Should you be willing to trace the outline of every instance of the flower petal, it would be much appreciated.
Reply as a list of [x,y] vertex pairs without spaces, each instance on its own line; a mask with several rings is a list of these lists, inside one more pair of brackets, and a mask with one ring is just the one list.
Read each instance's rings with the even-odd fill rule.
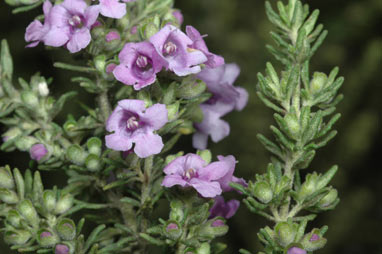
[[164,145],[162,139],[159,135],[151,133],[146,133],[148,134],[142,134],[137,136],[133,138],[133,142],[135,142],[135,146],[134,151],[137,155],[137,156],[141,158],[145,158],[151,155],[160,153]]
[[179,175],[167,175],[163,180],[161,185],[169,188],[175,185],[181,185],[183,187],[187,185],[187,182]]
[[116,133],[108,135],[105,138],[106,142],[106,146],[111,149],[118,151],[127,151],[132,148],[132,140],[127,138],[122,135],[117,134],[119,133]]
[[202,196],[206,198],[211,198],[216,197],[216,196],[221,194],[222,191],[220,187],[220,184],[216,182],[210,182],[202,180],[196,178],[192,178],[190,182],[190,184],[193,188],[197,190],[198,193]]
[[72,36],[69,41],[67,45],[68,50],[72,53],[74,53],[78,52],[82,49],[87,47],[91,40],[91,36],[90,31],[88,28],[84,27],[83,28],[75,30],[74,34]]
[[101,9],[100,11],[102,15],[107,17],[119,19],[126,15],[126,4],[122,3],[121,3],[117,0],[100,0],[100,5]]
[[147,108],[144,114],[141,118],[144,122],[148,123],[155,130],[157,130],[164,126],[168,121],[168,112],[165,105],[163,104],[155,104],[148,108]]

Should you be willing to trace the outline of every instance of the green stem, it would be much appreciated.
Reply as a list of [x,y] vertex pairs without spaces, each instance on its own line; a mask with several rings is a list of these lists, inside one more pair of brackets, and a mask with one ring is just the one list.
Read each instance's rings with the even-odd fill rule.
[[102,119],[106,124],[106,122],[108,118],[111,113],[111,107],[109,102],[108,97],[107,91],[103,91],[98,97],[97,99],[98,105],[100,109],[102,117]]

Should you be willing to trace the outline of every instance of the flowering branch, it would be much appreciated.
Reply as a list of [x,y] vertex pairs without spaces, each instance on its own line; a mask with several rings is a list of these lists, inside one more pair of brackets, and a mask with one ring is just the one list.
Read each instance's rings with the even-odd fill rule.
[[[323,175],[315,173],[306,175],[305,181],[301,180],[300,171],[309,167],[310,163],[315,156],[315,150],[324,146],[335,136],[336,131],[330,129],[339,118],[341,114],[336,114],[328,121],[324,120],[334,113],[336,104],[342,99],[342,95],[335,95],[343,82],[342,77],[336,79],[338,68],[334,69],[329,76],[316,71],[310,79],[309,66],[309,61],[325,38],[327,34],[322,25],[315,26],[320,11],[316,10],[310,14],[308,5],[303,5],[301,1],[295,0],[290,0],[287,6],[278,1],[277,5],[279,13],[274,12],[269,2],[266,2],[266,10],[269,20],[278,28],[277,32],[270,32],[277,47],[267,45],[268,50],[284,65],[285,69],[279,76],[271,63],[266,63],[266,75],[258,74],[258,96],[266,105],[277,112],[273,115],[278,125],[270,127],[276,139],[276,144],[261,134],[257,136],[260,141],[274,156],[264,175],[256,175],[256,181],[250,181],[247,188],[237,185],[231,185],[247,196],[244,202],[251,211],[273,221],[275,225],[273,229],[266,227],[260,230],[259,238],[265,246],[265,253],[277,253],[300,254],[314,251],[323,247],[327,241],[322,235],[328,230],[326,226],[320,229],[315,229],[304,235],[305,228],[308,222],[316,217],[315,213],[333,209],[339,201],[336,189],[327,186],[337,170],[337,165],[333,167]],[[304,209],[311,213],[300,217],[296,217]]]

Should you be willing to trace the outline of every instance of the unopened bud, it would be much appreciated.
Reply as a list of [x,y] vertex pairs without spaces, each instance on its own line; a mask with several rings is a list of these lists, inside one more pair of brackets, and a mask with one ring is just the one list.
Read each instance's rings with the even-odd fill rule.
[[40,245],[46,248],[53,247],[59,240],[59,238],[46,229],[41,229],[40,231],[39,229],[38,241]]
[[30,91],[22,91],[21,94],[21,100],[26,104],[29,106],[33,107],[37,107],[39,105],[39,101],[37,96],[34,92]]
[[330,207],[336,200],[338,196],[338,191],[335,189],[331,189],[328,194],[321,199],[318,203],[318,206],[323,209]]
[[104,55],[99,55],[94,58],[94,63],[96,68],[99,72],[103,72],[105,70],[106,62],[106,56]]
[[22,217],[20,215],[17,211],[18,210],[10,210],[7,215],[6,221],[14,227],[16,228],[20,228],[21,226]]
[[287,254],[307,254],[307,252],[305,250],[298,247],[292,247],[288,249]]
[[169,238],[173,240],[175,240],[179,238],[181,236],[182,232],[182,231],[179,226],[176,222],[170,222],[166,225],[165,226],[165,235]]
[[170,220],[175,221],[182,221],[184,219],[183,204],[182,202],[178,200],[173,200],[175,201],[171,201],[170,206],[171,210],[170,215]]
[[48,154],[48,150],[46,148],[44,144],[34,144],[30,149],[30,155],[33,160],[39,161]]
[[168,112],[168,120],[170,121],[175,120],[178,116],[180,103],[178,102],[174,103],[170,105],[167,105],[166,108]]
[[320,230],[318,229],[313,229],[311,233],[305,235],[301,243],[306,251],[315,251],[324,247],[327,241],[326,239],[320,236]]
[[90,154],[94,154],[98,156],[102,155],[101,154],[102,142],[99,138],[95,137],[91,137],[93,138],[88,139],[87,144],[88,151]]
[[63,244],[58,244],[57,246],[56,244],[55,250],[55,254],[69,254],[70,252],[70,250],[68,246]]
[[323,89],[327,81],[327,75],[324,73],[319,72],[315,72],[313,75],[313,78],[310,84],[310,89],[313,94],[318,92]]
[[15,186],[11,171],[9,167],[7,166],[5,167],[1,167],[0,170],[0,188],[10,189],[14,189]]
[[55,209],[56,205],[56,197],[55,193],[51,190],[45,190],[43,194],[43,207],[49,212],[53,211]]
[[265,204],[270,202],[273,198],[273,194],[272,190],[270,186],[267,182],[263,181],[259,181],[261,182],[256,182],[255,184],[251,186],[253,188],[249,188],[252,190],[252,194],[260,201]]
[[280,245],[284,247],[290,244],[294,241],[296,235],[296,231],[292,224],[287,222],[281,222],[277,224],[275,228],[275,232],[277,237],[277,239]]
[[97,155],[93,154],[89,154],[91,155],[88,155],[85,161],[86,168],[90,171],[93,172],[99,171],[100,170],[102,166],[100,158]]
[[200,232],[200,236],[205,237],[211,239],[221,236],[227,233],[228,231],[228,227],[224,222],[221,218],[220,220],[217,216],[217,218],[215,218],[202,225],[201,226]]
[[5,242],[6,242],[13,245],[22,245],[26,243],[31,237],[31,235],[28,231],[24,230],[15,230],[13,231],[7,231],[5,234],[4,238]]
[[32,203],[29,199],[24,199],[18,204],[17,209],[20,214],[21,215],[27,220],[29,224],[34,225],[39,223],[39,217],[35,208]]
[[19,137],[15,142],[15,146],[20,150],[23,151],[29,151],[32,146],[38,142],[39,141],[35,138],[30,136]]
[[61,239],[69,241],[73,240],[76,234],[76,227],[73,221],[69,219],[65,218],[61,220],[60,220],[56,227],[56,229]]
[[61,214],[65,212],[70,209],[73,205],[73,199],[72,195],[68,194],[65,195],[59,199],[56,205],[55,212],[55,214]]
[[77,165],[84,165],[86,160],[87,154],[80,145],[71,145],[67,150],[66,154],[68,159],[73,163]]
[[5,203],[8,204],[17,204],[19,202],[19,198],[18,196],[14,191],[2,188],[1,190],[0,188],[0,200]]
[[294,114],[287,114],[284,118],[284,119],[289,130],[292,136],[293,137],[297,137],[300,132],[300,125],[296,115]]
[[38,87],[37,88],[40,95],[40,96],[45,97],[49,95],[49,89],[45,80],[40,80],[42,81],[38,83]]

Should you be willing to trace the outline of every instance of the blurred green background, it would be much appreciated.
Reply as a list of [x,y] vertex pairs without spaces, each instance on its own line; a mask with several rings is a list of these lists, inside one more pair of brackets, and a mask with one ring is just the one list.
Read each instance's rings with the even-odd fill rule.
[[[337,109],[343,116],[335,126],[339,133],[329,145],[318,152],[309,170],[324,171],[334,164],[339,164],[340,170],[332,183],[339,191],[341,201],[335,210],[320,215],[311,226],[329,225],[327,236],[329,240],[326,248],[316,253],[343,254],[382,254],[382,248],[382,168],[381,163],[382,149],[381,121],[382,115],[382,64],[382,0],[318,0],[308,2],[312,9],[318,8],[321,12],[319,20],[330,31],[326,41],[312,60],[311,70],[329,73],[334,66],[339,66],[341,75],[346,79],[341,91],[346,97]],[[189,24],[199,29],[202,34],[209,34],[206,40],[211,51],[223,55],[227,62],[237,62],[241,68],[241,74],[236,84],[245,87],[250,93],[250,101],[244,111],[231,113],[226,119],[231,124],[231,135],[218,144],[210,144],[214,155],[234,154],[239,162],[236,174],[250,180],[257,173],[263,173],[269,160],[269,155],[254,136],[259,132],[271,137],[269,126],[273,121],[272,116],[273,112],[265,107],[255,95],[256,77],[257,72],[263,71],[266,61],[276,62],[265,49],[265,44],[271,43],[269,32],[273,27],[265,17],[263,0],[178,0],[175,7],[182,9],[185,19],[185,25]],[[25,49],[24,34],[25,28],[42,10],[35,10],[26,14],[10,15],[11,9],[1,1],[0,6],[0,38],[8,38],[16,65],[15,69],[16,75],[26,78],[40,70],[44,76],[54,76],[55,82],[51,89],[54,94],[70,89],[81,90],[69,81],[71,73],[58,71],[52,67],[52,62],[66,58],[64,50],[45,51],[42,46],[31,49]],[[230,230],[225,239],[229,246],[227,253],[236,253],[239,248],[245,248],[254,252],[261,249],[256,234],[259,228],[268,223],[242,206],[235,217],[229,221]],[[8,164],[22,168],[27,167],[29,155],[17,153],[11,154],[0,153],[0,164]],[[55,174],[45,173],[50,186],[58,181]],[[191,145],[190,137],[185,137],[182,144],[185,150]],[[4,245],[0,245],[0,254],[10,253]],[[80,100],[90,100],[85,95],[81,95]],[[71,103],[71,110],[78,106]]]

